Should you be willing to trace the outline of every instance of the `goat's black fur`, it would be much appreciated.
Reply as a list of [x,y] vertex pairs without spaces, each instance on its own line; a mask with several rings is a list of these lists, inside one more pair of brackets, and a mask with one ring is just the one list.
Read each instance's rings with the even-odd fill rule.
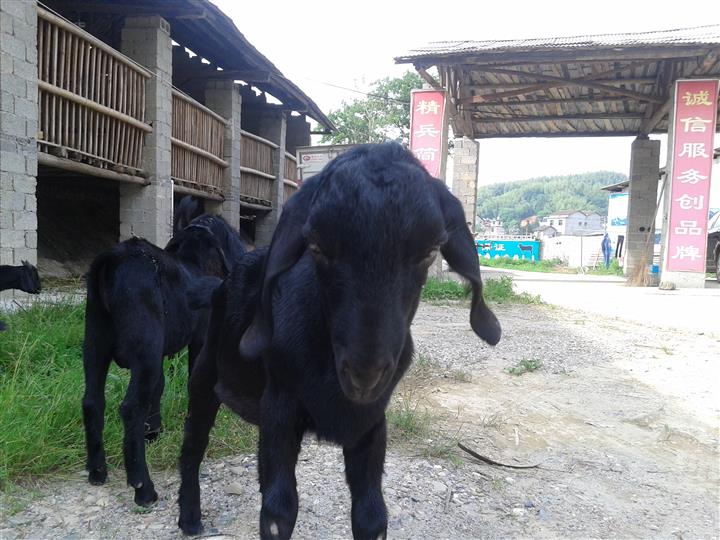
[[[41,282],[36,267],[26,261],[22,261],[22,265],[16,266],[0,265],[0,291],[12,289],[16,289],[31,294],[37,294],[41,292]],[[5,329],[4,323],[0,320],[0,331]]]
[[190,398],[181,458],[180,527],[189,535],[201,529],[198,472],[214,418],[221,401],[250,422],[259,423],[259,477],[262,500],[259,535],[263,538],[290,538],[298,511],[295,466],[303,434],[308,430],[343,447],[347,478],[352,498],[352,528],[355,539],[386,537],[387,513],[380,488],[386,445],[385,409],[395,387],[411,363],[413,347],[410,329],[427,271],[439,249],[452,268],[470,281],[473,291],[470,320],[473,330],[491,345],[499,342],[501,326],[483,301],[477,253],[459,201],[406,150],[395,144],[359,146],[333,160],[319,175],[307,181],[287,203],[269,249],[246,255],[213,295],[209,331],[189,384]]
[[124,457],[128,483],[135,488],[135,503],[147,506],[158,499],[145,462],[144,437],[152,441],[161,430],[160,402],[164,386],[162,362],[164,356],[175,354],[187,345],[190,371],[204,340],[209,309],[192,309],[207,304],[201,297],[217,287],[228,273],[230,264],[244,255],[244,248],[230,226],[220,217],[202,215],[175,234],[164,250],[142,239],[132,238],[95,258],[87,275],[87,296],[84,349],[85,393],[82,401],[87,444],[89,480],[91,484],[103,484],[107,474],[102,437],[105,401],[104,391],[110,360],[131,371],[131,380],[120,410],[124,425]]

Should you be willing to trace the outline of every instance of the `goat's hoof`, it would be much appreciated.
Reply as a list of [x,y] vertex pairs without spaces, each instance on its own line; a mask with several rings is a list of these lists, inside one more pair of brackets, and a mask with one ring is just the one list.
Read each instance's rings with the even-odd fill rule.
[[104,467],[96,469],[90,470],[88,476],[88,480],[91,485],[99,486],[105,484],[107,477],[107,469]]
[[146,507],[150,507],[158,500],[158,496],[151,484],[150,486],[136,489],[134,499],[135,504],[139,506]]
[[178,521],[178,525],[185,535],[192,536],[200,534],[203,530],[203,526],[201,520],[191,521],[185,521],[181,519]]

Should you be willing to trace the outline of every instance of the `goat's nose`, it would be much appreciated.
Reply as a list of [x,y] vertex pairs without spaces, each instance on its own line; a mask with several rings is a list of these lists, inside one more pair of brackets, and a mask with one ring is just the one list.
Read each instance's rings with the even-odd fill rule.
[[384,372],[384,369],[371,369],[359,370],[347,369],[348,376],[352,384],[357,388],[363,390],[370,390],[375,387],[380,380]]

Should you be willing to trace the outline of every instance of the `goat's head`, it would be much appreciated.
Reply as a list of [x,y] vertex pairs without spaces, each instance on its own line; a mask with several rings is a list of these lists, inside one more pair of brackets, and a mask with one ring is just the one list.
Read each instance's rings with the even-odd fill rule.
[[244,336],[241,345],[244,354],[257,354],[269,345],[272,331],[271,294],[276,278],[304,256],[312,258],[330,335],[339,380],[345,396],[358,403],[368,403],[378,399],[393,377],[411,325],[430,266],[440,251],[453,269],[471,282],[473,290],[471,325],[475,332],[491,345],[497,343],[501,333],[498,321],[483,301],[477,253],[460,204],[441,182],[429,176],[420,163],[406,150],[396,144],[362,146],[343,155],[332,162],[317,176],[310,180],[288,201],[273,239],[266,264],[262,298],[262,312]]
[[172,237],[165,249],[168,253],[174,253],[178,259],[198,269],[201,273],[222,278],[226,277],[230,270],[223,246],[216,236],[208,227],[204,225],[191,223]]
[[41,292],[41,281],[36,267],[26,261],[22,261],[22,269],[20,283],[20,290],[32,294],[37,294]]

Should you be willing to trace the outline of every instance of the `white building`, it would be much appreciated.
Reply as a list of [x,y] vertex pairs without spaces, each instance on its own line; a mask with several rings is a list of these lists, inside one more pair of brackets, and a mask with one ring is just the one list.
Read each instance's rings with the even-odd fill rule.
[[541,227],[546,226],[552,227],[556,230],[558,235],[582,235],[603,230],[602,216],[594,212],[587,213],[582,211],[567,211],[554,213],[542,219],[540,223]]

